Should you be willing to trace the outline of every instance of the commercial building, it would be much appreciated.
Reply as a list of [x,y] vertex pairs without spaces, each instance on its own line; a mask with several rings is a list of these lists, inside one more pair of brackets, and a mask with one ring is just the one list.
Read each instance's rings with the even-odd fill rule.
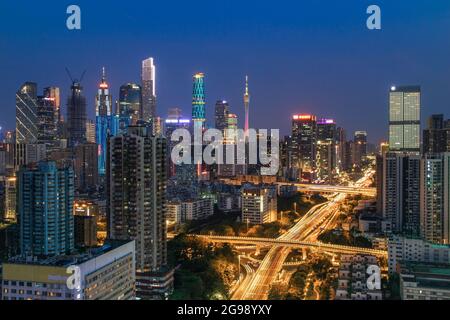
[[301,171],[301,179],[305,181],[312,181],[314,178],[316,154],[316,143],[317,139],[316,134],[316,117],[313,115],[294,115],[292,119],[292,136],[291,140],[292,158],[292,165]]
[[32,82],[25,82],[16,93],[16,143],[36,143],[38,138],[38,129],[37,124],[38,120],[37,115],[37,111],[38,107],[37,102],[37,84]]
[[109,92],[109,86],[106,80],[105,68],[103,68],[103,72],[101,82],[99,86],[95,101],[96,109],[95,139],[98,146],[98,172],[100,176],[104,176],[106,173],[106,159],[107,139],[109,135],[115,135],[117,129],[113,122],[114,122],[115,118],[113,113],[112,96]]
[[420,152],[420,120],[421,98],[421,90],[419,86],[407,86],[397,87],[393,86],[390,91],[389,100],[389,142],[390,150],[393,151]]
[[215,128],[222,131],[223,134],[228,127],[228,123],[229,105],[227,101],[223,100],[218,100],[215,105]]
[[154,64],[154,59],[150,57],[150,58],[143,60],[142,63],[141,83],[142,87],[142,114],[141,118],[145,121],[154,123],[156,116],[156,68]]
[[[2,300],[130,300],[135,298],[135,241],[125,242],[115,242],[107,243],[102,247],[92,250],[85,254],[62,256],[29,261],[19,257],[3,264]],[[75,286],[77,280],[73,281],[68,277],[79,278],[79,288]],[[74,285],[69,287],[68,283]]]
[[118,111],[119,115],[119,131],[124,132],[129,125],[135,125],[142,117],[142,90],[140,85],[132,83],[127,83],[120,87]]
[[353,147],[352,156],[352,161],[353,165],[360,166],[367,155],[367,132],[365,131],[356,131],[354,135]]
[[86,137],[87,130],[86,128],[87,120],[86,99],[83,94],[83,88],[79,82],[73,81],[67,103],[67,122],[68,144],[69,147],[73,147],[77,145],[87,143],[87,135]]
[[93,247],[97,246],[97,234],[98,208],[97,204],[90,201],[77,200],[74,204],[74,236],[75,246],[80,247]]

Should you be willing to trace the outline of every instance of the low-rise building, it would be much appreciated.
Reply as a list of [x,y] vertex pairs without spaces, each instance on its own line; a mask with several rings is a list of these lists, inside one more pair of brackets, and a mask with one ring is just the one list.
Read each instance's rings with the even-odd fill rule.
[[269,223],[277,220],[277,216],[276,195],[271,197],[271,193],[269,189],[262,187],[250,186],[252,187],[246,187],[242,189],[242,221],[247,222],[253,224],[258,224]]
[[402,263],[400,267],[400,293],[402,300],[450,300],[450,269],[448,265],[444,265],[425,263],[410,263]]
[[367,285],[368,277],[370,276],[367,272],[369,266],[374,265],[378,266],[378,262],[376,257],[367,255],[341,255],[338,276],[338,286],[336,290],[336,300],[382,300],[382,294],[381,289],[369,289]]
[[414,262],[437,263],[450,266],[450,245],[445,245],[435,244],[419,239],[396,236],[392,236],[388,241],[388,261],[389,273],[394,273],[399,271],[399,266],[401,262],[406,262],[410,261]]
[[56,256],[42,260],[30,259],[23,257],[17,257],[3,264],[2,295],[2,300],[129,300],[135,298],[135,241],[125,242],[113,241],[99,248],[93,249],[85,254]]

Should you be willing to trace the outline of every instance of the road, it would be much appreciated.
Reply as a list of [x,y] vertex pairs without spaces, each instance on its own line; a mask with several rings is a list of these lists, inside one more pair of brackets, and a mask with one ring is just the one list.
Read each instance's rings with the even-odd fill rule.
[[[276,280],[277,275],[281,269],[291,249],[281,246],[273,246],[266,255],[258,268],[254,274],[249,284],[239,290],[240,295],[233,295],[232,299],[241,300],[267,300],[270,285]],[[280,240],[298,240],[302,241],[309,240],[309,236],[315,236],[314,231],[320,228],[320,226],[329,222],[329,219],[335,215],[340,203],[345,199],[347,193],[337,193],[332,200],[314,207],[309,210],[307,214],[300,219],[298,223],[287,232],[279,237]],[[357,182],[350,186],[357,189],[368,187],[370,179],[373,175],[374,171],[370,170]]]

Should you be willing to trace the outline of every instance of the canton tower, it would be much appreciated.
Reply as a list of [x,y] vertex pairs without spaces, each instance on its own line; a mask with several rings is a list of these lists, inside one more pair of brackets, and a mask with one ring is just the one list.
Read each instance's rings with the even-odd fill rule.
[[196,73],[193,77],[193,85],[192,108],[192,118],[194,125],[194,130],[200,127],[203,131],[206,118],[205,111],[205,101],[204,78],[204,73]]
[[245,118],[245,124],[244,126],[245,138],[248,139],[249,125],[249,111],[250,97],[248,85],[248,76],[246,76],[245,81],[245,89],[244,98]]

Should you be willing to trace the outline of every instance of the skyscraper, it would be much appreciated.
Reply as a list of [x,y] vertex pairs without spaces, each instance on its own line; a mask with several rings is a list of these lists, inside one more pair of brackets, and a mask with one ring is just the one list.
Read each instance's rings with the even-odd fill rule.
[[384,192],[383,205],[383,212],[384,218],[390,222],[391,227],[390,231],[416,237],[420,235],[420,166],[421,160],[420,156],[397,152],[388,152],[384,157],[384,183],[383,188]]
[[114,117],[112,109],[112,97],[109,92],[109,86],[106,80],[105,68],[103,68],[102,79],[98,89],[95,102],[96,108],[96,127],[95,125],[96,133],[95,138],[98,145],[98,167],[99,175],[104,176],[106,173],[106,157],[107,139],[108,135],[116,135],[115,126],[113,126]]
[[54,118],[57,116],[57,112],[55,109],[55,103],[54,98],[52,98],[45,96],[37,96],[37,117],[38,137],[37,142],[40,144],[45,144],[48,150],[50,150],[56,146],[57,134],[57,129],[58,121]]
[[119,106],[120,130],[124,130],[130,125],[135,125],[142,117],[142,99],[141,86],[133,83],[129,83],[121,86],[119,96]]
[[421,231],[421,235],[424,240],[435,243],[446,244],[450,244],[450,157],[450,153],[443,153],[439,154],[426,154],[422,160],[421,165]]
[[47,87],[45,88],[44,89],[44,97],[51,101],[53,106],[55,115],[54,116],[55,121],[55,125],[58,126],[58,123],[62,121],[61,106],[60,89],[57,87]]
[[249,121],[249,113],[250,97],[248,83],[248,76],[246,76],[245,81],[245,88],[244,99],[245,117],[245,121],[244,130],[246,139],[248,139]]
[[450,120],[444,121],[444,114],[437,114],[431,116],[428,120],[428,126],[423,132],[423,153],[433,153],[450,152]]
[[52,161],[22,167],[18,173],[18,217],[20,229],[20,247],[22,255],[33,256],[49,256],[65,254],[72,251],[74,247],[74,228],[73,224],[74,176],[72,168],[57,168],[56,163]]
[[222,133],[225,131],[228,125],[227,123],[228,119],[229,109],[229,105],[227,101],[223,100],[218,100],[215,105],[215,128],[222,131]]
[[37,84],[32,82],[25,82],[16,94],[16,143],[35,143],[38,138],[38,121],[37,114],[38,110],[37,99]]
[[333,176],[336,170],[336,165],[337,153],[336,142],[337,138],[336,123],[333,119],[319,119],[317,122],[317,146],[316,159],[316,166],[318,170],[317,174],[319,178],[330,182],[330,180]]
[[390,91],[389,106],[389,142],[390,150],[393,151],[420,152],[420,120],[421,98],[421,90],[419,86],[406,86],[402,87],[392,87]]
[[74,170],[75,176],[75,186],[76,190],[84,192],[96,187],[98,184],[98,145],[94,143],[86,143],[84,144],[80,144],[74,147],[73,150]]
[[203,73],[196,73],[193,77],[193,85],[192,108],[192,118],[194,125],[194,129],[199,128],[204,129],[204,124],[206,120],[205,101],[204,75]]
[[68,146],[71,147],[81,144],[85,143],[87,141],[86,132],[87,115],[86,106],[86,99],[83,95],[83,89],[80,83],[74,80],[71,87],[71,92],[68,98],[67,108],[68,138]]
[[292,146],[293,166],[301,170],[301,179],[308,181],[312,181],[314,178],[315,163],[317,134],[316,129],[316,117],[313,115],[294,115],[292,119]]
[[356,131],[354,135],[353,152],[353,164],[359,166],[361,165],[362,161],[367,155],[367,132],[365,131]]
[[149,126],[140,125],[138,126],[130,126],[126,132],[110,138],[108,156],[107,183],[108,203],[107,207],[108,227],[108,237],[112,239],[125,240],[134,239],[136,243],[136,274],[138,283],[137,287],[138,297],[145,297],[153,294],[155,290],[163,289],[152,284],[155,274],[163,271],[167,262],[166,220],[165,216],[166,190],[166,139],[159,136],[153,136]]
[[150,58],[142,61],[142,72],[141,76],[142,94],[142,119],[145,121],[149,121],[153,120],[156,116],[156,82],[155,78],[156,74],[156,69],[154,63],[154,59],[150,57]]

